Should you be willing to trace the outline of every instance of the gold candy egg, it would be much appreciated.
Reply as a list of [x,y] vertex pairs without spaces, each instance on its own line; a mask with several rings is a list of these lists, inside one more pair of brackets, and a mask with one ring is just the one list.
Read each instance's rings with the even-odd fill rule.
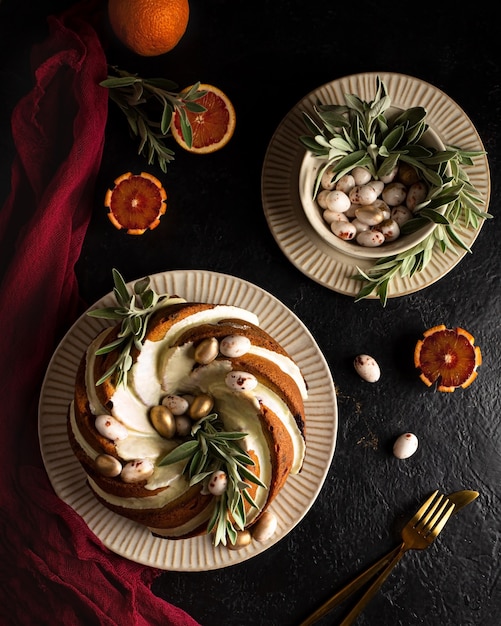
[[211,412],[214,405],[214,400],[210,395],[206,394],[202,394],[195,397],[189,409],[189,415],[193,420],[197,420],[208,415]]
[[157,432],[163,437],[169,439],[173,438],[176,433],[176,421],[174,416],[170,409],[163,405],[156,405],[151,408],[149,413],[150,421]]
[[103,476],[108,477],[115,477],[119,475],[122,470],[122,466],[119,460],[112,456],[107,454],[101,454],[96,457],[95,462],[95,467],[98,472]]
[[219,344],[218,340],[214,337],[203,340],[195,349],[194,358],[196,362],[202,365],[206,365],[212,362],[217,356],[219,352]]
[[228,542],[227,547],[232,550],[239,550],[247,546],[251,543],[252,539],[251,534],[249,530],[245,530],[241,531],[238,531],[235,543]]
[[362,222],[370,226],[376,225],[380,223],[384,220],[384,213],[379,207],[372,205],[358,207],[355,211],[356,217]]

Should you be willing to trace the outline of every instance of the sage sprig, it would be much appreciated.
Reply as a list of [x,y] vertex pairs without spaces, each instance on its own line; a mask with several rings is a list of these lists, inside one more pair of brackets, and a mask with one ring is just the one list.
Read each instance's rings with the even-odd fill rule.
[[148,164],[154,164],[155,156],[162,171],[167,172],[167,165],[174,160],[174,151],[167,147],[164,140],[171,135],[170,127],[173,114],[176,110],[180,117],[182,135],[187,145],[192,147],[192,128],[186,111],[198,113],[206,111],[205,107],[195,102],[207,92],[199,89],[200,82],[195,83],[187,92],[180,93],[178,85],[174,82],[164,78],[152,78],[146,79],[114,67],[113,70],[118,76],[110,76],[99,84],[109,89],[109,98],[115,102],[125,115],[132,135],[139,138],[138,153],[148,159]]
[[467,176],[460,164],[465,163],[472,164],[471,158],[480,154],[458,150],[452,165],[455,190],[451,196],[447,187],[438,192],[437,197],[441,194],[447,199],[447,206],[443,214],[432,215],[428,213],[428,208],[421,210],[419,216],[402,225],[401,234],[411,233],[423,226],[430,219],[436,223],[435,228],[425,239],[415,246],[397,255],[377,260],[372,268],[366,272],[357,267],[358,273],[351,278],[368,283],[357,293],[356,301],[375,293],[379,298],[384,307],[387,302],[389,285],[393,277],[398,273],[401,277],[410,276],[423,270],[431,260],[435,247],[444,252],[451,250],[457,253],[456,246],[471,253],[470,249],[463,240],[458,230],[460,226],[477,229],[481,220],[491,218],[491,215],[478,209],[481,200],[478,193],[468,180]]
[[127,385],[127,374],[133,363],[131,352],[134,347],[141,350],[149,319],[153,313],[166,303],[168,295],[158,295],[150,286],[150,278],[146,277],[136,282],[133,287],[133,293],[130,293],[122,276],[117,270],[113,269],[114,288],[113,292],[118,305],[91,310],[87,314],[91,317],[112,320],[121,321],[119,333],[115,340],[96,350],[96,355],[103,355],[118,350],[118,357],[96,383],[97,387],[117,372],[116,385]]
[[158,465],[162,466],[186,460],[183,472],[188,477],[190,486],[202,482],[218,470],[224,470],[229,481],[227,487],[221,496],[217,496],[215,506],[207,527],[208,534],[214,531],[214,545],[222,544],[227,545],[228,539],[233,545],[236,541],[238,530],[244,530],[246,522],[245,500],[253,507],[258,507],[248,492],[251,483],[265,487],[261,480],[249,470],[247,466],[254,466],[254,461],[237,443],[248,435],[247,433],[226,431],[222,422],[215,412],[197,421],[192,428],[191,434],[192,438],[178,446],[161,459]]
[[441,151],[422,145],[420,141],[428,128],[426,121],[426,110],[422,107],[412,107],[397,114],[394,119],[390,119],[385,115],[392,104],[384,83],[377,76],[375,99],[370,102],[363,101],[359,96],[352,94],[345,94],[345,105],[316,103],[314,109],[319,119],[319,124],[306,111],[302,114],[306,126],[313,136],[300,136],[301,143],[316,156],[325,158],[325,162],[319,170],[313,195],[317,193],[323,173],[330,167],[334,172],[333,180],[336,181],[357,166],[365,167],[377,179],[391,172],[399,160],[403,161],[416,168],[432,187],[441,187],[450,180],[447,174],[447,164],[454,156],[454,151]]
[[404,162],[414,167],[429,185],[428,197],[418,206],[414,217],[400,229],[403,235],[416,231],[431,222],[435,225],[433,232],[419,244],[403,253],[376,261],[374,267],[365,272],[359,268],[354,278],[368,283],[359,290],[356,301],[376,293],[382,304],[386,306],[390,282],[398,274],[403,277],[423,270],[431,259],[436,247],[443,252],[458,246],[471,252],[459,235],[460,227],[476,229],[482,220],[493,217],[481,208],[483,202],[478,192],[471,183],[464,168],[474,164],[474,159],[485,153],[478,151],[465,151],[452,145],[440,150],[420,143],[429,126],[426,122],[426,110],[422,107],[412,107],[396,114],[394,118],[387,114],[392,102],[384,82],[377,76],[374,101],[368,102],[353,94],[345,94],[345,105],[316,103],[314,111],[319,121],[303,111],[303,120],[310,134],[299,137],[300,142],[315,156],[325,159],[314,182],[313,197],[318,193],[322,176],[329,167],[333,172],[334,182],[357,166],[367,168],[375,180],[390,173],[399,162]]

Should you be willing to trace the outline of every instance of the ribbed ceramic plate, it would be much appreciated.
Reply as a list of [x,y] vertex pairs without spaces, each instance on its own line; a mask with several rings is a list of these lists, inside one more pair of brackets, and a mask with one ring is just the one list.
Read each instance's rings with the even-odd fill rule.
[[[353,258],[342,253],[325,243],[308,222],[301,204],[299,192],[299,172],[306,148],[299,142],[299,137],[308,133],[302,117],[302,111],[312,114],[316,102],[345,104],[345,94],[355,94],[365,101],[373,101],[377,75],[385,83],[393,105],[402,108],[421,106],[427,110],[426,122],[440,137],[445,145],[457,146],[464,150],[484,151],[484,147],[474,126],[463,110],[446,94],[426,82],[406,75],[390,73],[364,73],[345,77],[323,85],[305,96],[284,118],[272,137],[265,156],[262,171],[262,202],[269,228],[282,251],[293,264],[307,276],[326,287],[346,295],[356,296],[362,284],[351,277],[356,273],[356,266],[366,270],[374,263]],[[397,276],[392,280],[388,292],[389,297],[406,295],[427,287],[447,274],[465,255],[466,251],[459,246],[444,253],[436,250],[429,264],[420,272],[405,278]],[[487,157],[483,156],[475,159],[473,167],[465,168],[472,183],[480,193],[486,212],[489,206],[490,192],[490,178]],[[461,229],[460,234],[463,241],[470,247],[477,237],[484,220],[481,220],[478,229]]]
[[[261,326],[281,342],[300,367],[308,385],[309,397],[305,404],[307,436],[307,449],[303,470],[299,475],[291,476],[271,507],[278,519],[278,530],[270,541],[262,544],[255,542],[240,551],[233,551],[223,546],[214,547],[208,536],[184,540],[169,540],[153,537],[148,530],[107,510],[95,499],[86,483],[84,472],[71,451],[66,432],[66,417],[69,403],[72,399],[75,377],[79,362],[88,345],[104,325],[104,321],[84,315],[75,323],[60,344],[51,361],[44,381],[39,406],[39,437],[44,464],[56,493],[80,515],[105,546],[128,559],[160,569],[182,571],[201,571],[222,568],[244,561],[264,551],[279,541],[299,523],[315,501],[327,475],[334,452],[337,432],[337,404],[333,381],[328,365],[313,337],[301,321],[275,297],[252,284],[232,276],[205,271],[173,271],[152,275],[151,284],[158,293],[176,294],[188,300],[235,305],[250,310],[258,316]],[[111,305],[115,301],[110,293],[91,308]]]

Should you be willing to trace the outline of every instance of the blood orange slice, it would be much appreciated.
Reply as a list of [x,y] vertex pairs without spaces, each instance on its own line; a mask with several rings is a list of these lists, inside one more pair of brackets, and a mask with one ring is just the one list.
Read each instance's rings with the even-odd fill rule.
[[158,226],[161,216],[166,212],[166,192],[158,179],[149,173],[143,172],[137,176],[128,172],[115,179],[113,188],[108,190],[105,195],[104,205],[109,209],[108,217],[117,229],[126,229],[128,234],[137,235],[143,234],[148,229],[152,230]]
[[[171,132],[176,142],[184,149],[190,152],[202,154],[211,153],[224,147],[232,137],[236,126],[236,114],[232,103],[224,92],[218,88],[208,84],[200,84],[197,89],[207,93],[193,102],[206,110],[192,111],[187,107],[183,109],[183,114],[178,110],[174,111],[171,122]],[[191,126],[191,131],[186,132],[182,116],[185,114]],[[192,88],[187,88],[180,93],[187,93]]]
[[474,345],[474,337],[467,331],[461,328],[448,329],[443,325],[438,325],[423,332],[424,339],[420,339],[416,344],[414,354],[414,364],[420,371],[420,378],[428,387],[436,383],[438,391],[445,392],[453,392],[457,387],[466,388],[477,378],[477,368],[482,364],[482,357],[480,348]]

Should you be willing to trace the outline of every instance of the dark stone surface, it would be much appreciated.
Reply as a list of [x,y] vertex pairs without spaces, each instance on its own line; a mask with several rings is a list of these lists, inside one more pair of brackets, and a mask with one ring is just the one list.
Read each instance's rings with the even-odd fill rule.
[[[500,73],[497,24],[485,2],[474,3],[466,13],[451,3],[404,4],[364,1],[352,4],[275,0],[247,3],[230,0],[192,0],[189,28],[177,48],[167,55],[144,60],[122,49],[102,23],[109,63],[146,76],[165,76],[184,86],[199,80],[219,86],[231,97],[237,111],[237,129],[231,142],[220,152],[202,157],[179,151],[166,176],[138,156],[120,113],[111,103],[105,151],[96,193],[96,208],[77,270],[82,294],[89,304],[111,290],[111,267],[117,267],[128,280],[170,269],[206,269],[235,275],[263,287],[281,300],[306,324],[321,348],[330,366],[338,394],[339,427],[336,451],[320,496],[300,524],[268,551],[244,563],[222,570],[203,573],[164,572],[153,585],[155,593],[189,612],[202,626],[296,625],[346,581],[398,543],[398,529],[435,487],[447,492],[463,488],[479,490],[480,498],[451,520],[436,544],[426,551],[407,554],[357,623],[372,626],[432,624],[496,626],[501,614],[499,562],[501,539],[500,318],[501,314],[500,219]],[[429,82],[452,97],[473,121],[488,154],[492,187],[489,211],[496,217],[483,227],[472,251],[444,279],[412,295],[390,300],[385,309],[375,300],[359,302],[314,283],[293,266],[281,252],[268,229],[260,201],[261,166],[269,140],[283,117],[306,93],[338,77],[366,71],[388,71],[411,75]],[[8,119],[12,106],[29,87],[28,54],[30,44],[45,35],[45,15],[59,10],[72,2],[2,1],[0,14],[13,28],[2,28],[1,99],[1,200],[8,192],[12,150]],[[472,387],[449,394],[439,394],[421,384],[412,365],[413,345],[425,329],[440,323],[468,328],[482,349],[484,362]],[[168,210],[157,229],[140,237],[127,236],[111,227],[102,204],[104,193],[117,175],[129,170],[146,170],[163,178],[168,194]],[[383,378],[375,386],[360,381],[350,363],[359,352],[371,353],[380,363]],[[417,434],[421,444],[415,456],[398,462],[390,452],[395,437],[406,430]],[[339,615],[333,614],[320,623],[333,624]]]

